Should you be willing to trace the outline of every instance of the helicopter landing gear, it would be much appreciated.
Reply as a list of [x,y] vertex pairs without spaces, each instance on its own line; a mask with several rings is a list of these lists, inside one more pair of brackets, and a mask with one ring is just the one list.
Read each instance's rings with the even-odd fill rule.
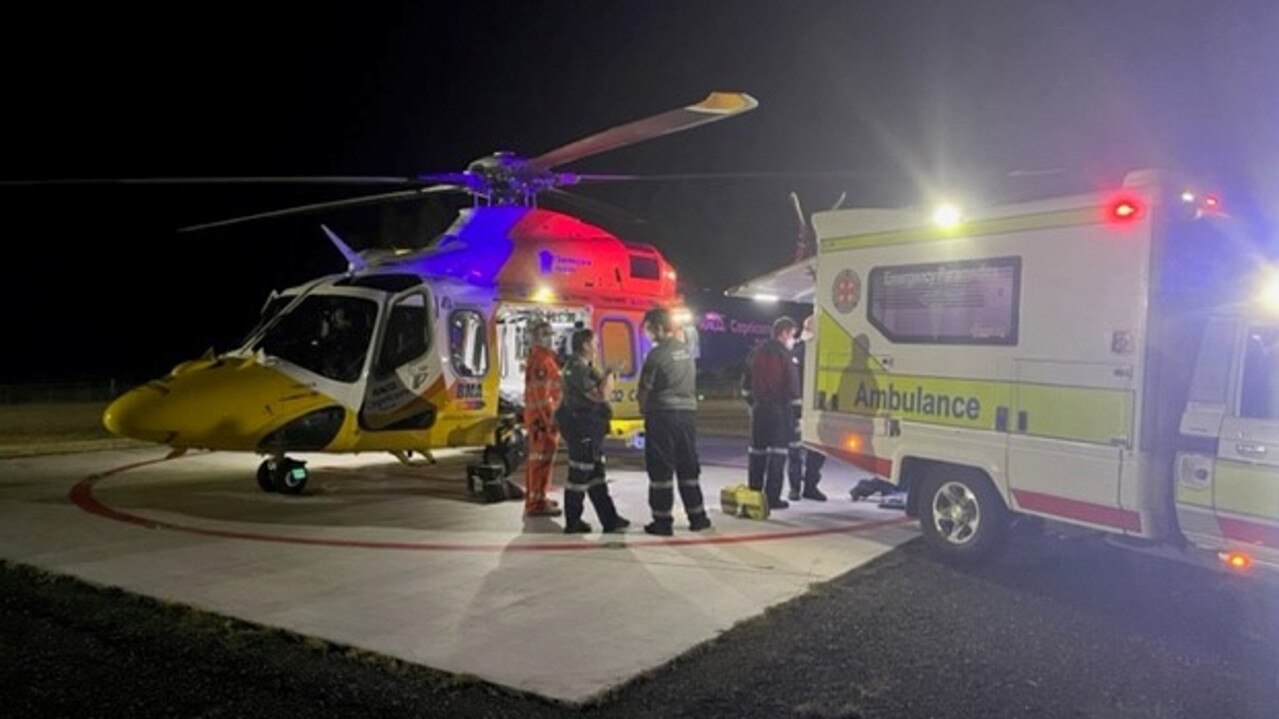
[[284,494],[297,495],[302,493],[306,486],[309,478],[309,472],[305,466],[305,462],[281,456],[266,459],[259,466],[256,477],[258,485],[263,491],[270,492],[278,491]]

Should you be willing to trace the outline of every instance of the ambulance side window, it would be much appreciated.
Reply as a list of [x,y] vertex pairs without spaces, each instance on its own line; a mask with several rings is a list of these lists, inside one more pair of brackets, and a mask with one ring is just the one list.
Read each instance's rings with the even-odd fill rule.
[[867,318],[886,338],[895,343],[969,345],[999,345],[1014,346],[1018,344],[1021,258],[1016,256],[931,263],[873,267],[868,275]]
[[600,326],[601,363],[605,367],[617,367],[620,378],[634,376],[635,370],[634,334],[631,324],[625,320],[613,319],[605,319]]
[[1240,416],[1245,418],[1279,420],[1279,327],[1251,327],[1248,334],[1244,360],[1240,404]]
[[457,310],[450,315],[450,344],[451,360],[454,371],[460,377],[482,377],[488,373],[488,356],[486,324],[482,315],[474,310]]

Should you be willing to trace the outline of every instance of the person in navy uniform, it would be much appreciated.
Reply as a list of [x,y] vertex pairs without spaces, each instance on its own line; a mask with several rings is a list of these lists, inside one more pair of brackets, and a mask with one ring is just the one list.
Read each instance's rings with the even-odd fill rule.
[[557,413],[557,423],[568,451],[569,469],[564,495],[565,534],[588,533],[592,527],[582,519],[584,498],[589,498],[605,533],[620,532],[630,525],[629,521],[619,515],[609,492],[605,477],[604,441],[612,414],[608,401],[614,379],[614,370],[601,371],[596,367],[597,351],[594,332],[589,329],[578,329],[570,338],[571,353],[562,371],[563,400]]
[[810,448],[804,447],[801,441],[801,422],[803,407],[803,384],[806,348],[814,336],[812,324],[813,316],[809,315],[804,321],[800,336],[792,351],[792,359],[798,380],[798,395],[792,401],[794,420],[792,435],[788,448],[787,474],[790,488],[788,499],[794,501],[805,499],[816,501],[826,501],[827,497],[817,487],[821,479],[821,470],[826,460],[824,455]]
[[653,520],[643,528],[647,533],[662,536],[673,535],[673,502],[676,483],[692,532],[705,530],[712,526],[706,512],[699,480],[700,466],[696,445],[696,370],[692,355],[677,335],[668,310],[659,308],[646,312],[642,328],[656,344],[645,359],[640,375],[637,398],[645,423],[645,465],[650,480],[649,502]]

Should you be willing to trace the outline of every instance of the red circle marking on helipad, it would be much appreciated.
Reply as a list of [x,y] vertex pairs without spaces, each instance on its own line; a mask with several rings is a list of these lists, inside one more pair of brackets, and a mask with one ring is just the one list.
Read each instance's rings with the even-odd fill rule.
[[859,533],[883,527],[913,523],[912,519],[898,518],[859,522],[837,527],[789,530],[749,535],[719,535],[666,539],[650,538],[609,541],[551,541],[526,544],[471,544],[444,542],[387,542],[287,536],[210,529],[151,519],[116,509],[100,502],[93,494],[93,487],[97,482],[131,470],[179,458],[168,456],[161,458],[128,464],[85,477],[72,488],[68,496],[71,502],[86,512],[117,521],[134,524],[152,529],[163,529],[201,536],[292,544],[352,548],[474,552],[603,550],[635,547],[713,545],[773,541],[826,535]]

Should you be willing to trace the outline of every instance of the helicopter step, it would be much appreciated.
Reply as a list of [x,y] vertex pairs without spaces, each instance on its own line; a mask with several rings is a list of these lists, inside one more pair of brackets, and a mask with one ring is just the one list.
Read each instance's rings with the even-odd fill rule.
[[309,474],[304,461],[289,458],[285,456],[267,458],[259,466],[257,472],[257,482],[262,491],[296,495],[301,494],[305,488],[309,479]]

